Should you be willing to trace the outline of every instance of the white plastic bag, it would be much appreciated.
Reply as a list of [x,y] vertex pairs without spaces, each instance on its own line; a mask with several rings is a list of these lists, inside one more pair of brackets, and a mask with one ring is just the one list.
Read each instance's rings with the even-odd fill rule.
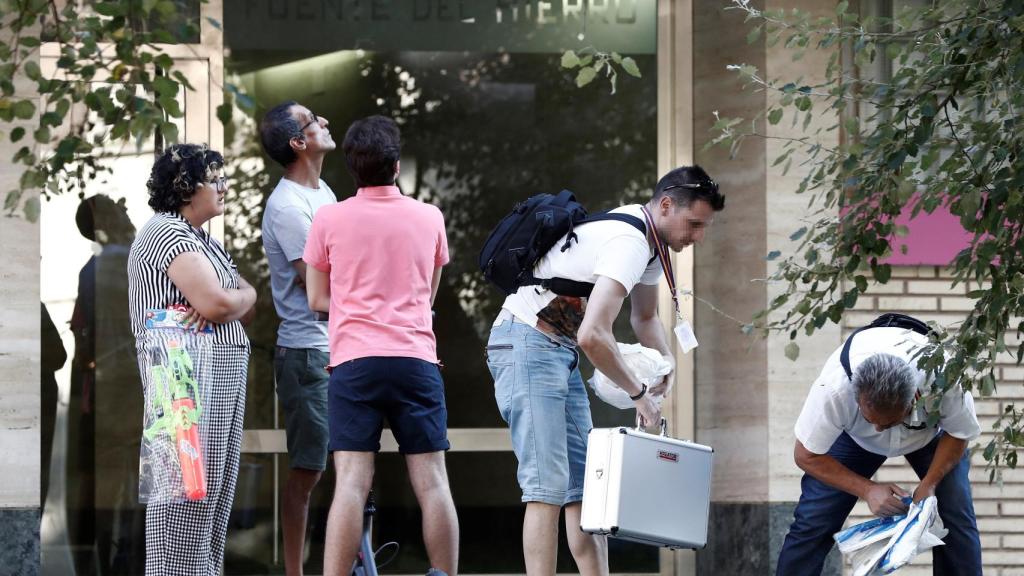
[[[620,352],[627,366],[641,383],[650,387],[659,383],[663,377],[671,372],[673,367],[658,351],[644,347],[638,343],[634,344],[617,343]],[[620,388],[601,372],[595,369],[593,376],[589,381],[596,395],[603,401],[617,408],[624,409],[634,408],[634,403],[630,398],[629,394]],[[654,396],[655,401],[660,403],[661,396]]]
[[916,504],[911,503],[907,515],[872,519],[834,534],[834,538],[842,554],[849,556],[855,576],[870,576],[892,573],[907,564],[918,554],[938,545],[943,545],[942,539],[947,533],[937,512],[937,500],[933,495]]

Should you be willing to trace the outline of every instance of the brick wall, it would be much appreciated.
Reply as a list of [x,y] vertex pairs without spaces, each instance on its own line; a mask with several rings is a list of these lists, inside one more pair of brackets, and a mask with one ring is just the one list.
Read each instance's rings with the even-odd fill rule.
[[[1011,402],[1024,407],[1024,367],[1016,366],[1008,355],[1003,355],[996,374],[999,379],[997,391],[991,398],[980,399],[975,392],[976,407],[983,434],[972,446],[980,448],[973,453],[971,474],[975,509],[978,518],[986,576],[1024,576],[1024,470],[1019,471],[1004,469],[1002,485],[990,483],[981,450],[994,435],[992,426],[1005,404]],[[892,278],[888,284],[871,286],[866,296],[860,298],[854,311],[847,313],[844,323],[844,335],[869,322],[882,312],[904,312],[926,321],[933,320],[943,325],[948,325],[963,318],[968,310],[973,309],[973,301],[965,297],[967,289],[963,284],[951,289],[951,276],[947,270],[932,266],[894,267]],[[910,491],[916,486],[918,478],[903,458],[889,459],[876,476],[876,480],[898,483]],[[932,574],[930,554],[922,554],[910,565],[899,572],[905,576],[927,576]],[[859,501],[848,523],[852,524],[869,519],[871,515],[866,505]],[[1008,337],[1007,344],[1017,339]],[[846,574],[853,573],[847,565]]]

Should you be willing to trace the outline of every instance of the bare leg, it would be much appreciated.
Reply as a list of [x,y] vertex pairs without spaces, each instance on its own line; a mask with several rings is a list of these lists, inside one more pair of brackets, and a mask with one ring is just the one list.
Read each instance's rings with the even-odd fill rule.
[[337,481],[327,524],[324,561],[324,576],[347,576],[351,571],[358,549],[362,532],[363,510],[372,482],[374,467],[374,452],[347,452],[339,451],[334,453],[334,461]]
[[556,570],[558,530],[558,518],[561,507],[540,502],[527,502],[523,527],[523,549],[527,575],[532,576],[547,576],[554,575]]
[[605,536],[584,533],[580,528],[581,508],[581,502],[576,502],[565,505],[565,524],[569,546],[578,568],[582,576],[607,576],[609,572],[608,564],[607,541]]
[[284,491],[282,505],[282,524],[284,539],[284,557],[287,576],[303,576],[303,556],[310,494],[322,475],[321,471],[295,468],[290,470]]
[[432,567],[443,570],[450,576],[456,576],[458,565],[459,529],[455,507],[451,496],[445,464],[444,451],[421,454],[409,454],[406,458],[410,481],[422,512],[423,522],[422,528],[425,547]]

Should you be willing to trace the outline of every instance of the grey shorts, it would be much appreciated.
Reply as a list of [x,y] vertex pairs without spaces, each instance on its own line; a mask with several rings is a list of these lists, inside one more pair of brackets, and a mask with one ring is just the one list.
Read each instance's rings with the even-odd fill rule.
[[329,354],[316,349],[294,349],[277,346],[275,353],[275,371],[276,389],[285,417],[287,445],[290,467],[321,471],[326,468],[328,435],[327,412],[328,373],[326,367],[329,362]]

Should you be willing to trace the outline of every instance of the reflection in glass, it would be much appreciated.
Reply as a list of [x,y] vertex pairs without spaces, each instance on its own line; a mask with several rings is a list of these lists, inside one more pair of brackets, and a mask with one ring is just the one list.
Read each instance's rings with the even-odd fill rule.
[[[609,96],[605,88],[577,89],[555,53],[391,52],[343,51],[321,54],[234,50],[230,59],[240,82],[257,103],[256,117],[281,100],[296,99],[327,120],[338,140],[353,119],[376,113],[391,115],[401,124],[404,144],[399,181],[404,193],[439,206],[446,218],[452,261],[445,269],[436,304],[435,330],[444,367],[450,428],[504,428],[493,399],[493,384],[483,357],[486,335],[504,297],[480,277],[475,261],[485,236],[514,203],[532,194],[570,188],[593,211],[646,200],[656,180],[656,107],[655,56],[636,56],[645,77],[619,82],[617,95]],[[257,279],[261,310],[248,331],[253,343],[246,428],[272,428],[276,425],[272,357],[277,325],[270,297],[268,272],[258,238],[263,204],[280,175],[275,165],[262,159],[252,119],[237,120],[227,137],[237,147],[229,156],[233,193],[239,197],[228,206],[225,237],[244,277]],[[460,569],[469,572],[522,572],[521,531],[522,514],[513,453],[450,453],[449,469],[462,532]],[[380,508],[376,542],[401,541],[402,551],[385,573],[413,573],[426,571],[415,502],[399,455],[379,456],[375,488]],[[332,482],[329,472],[319,484],[311,503],[310,522],[313,533],[308,569],[314,573],[322,560],[322,541],[316,537],[326,516]],[[656,549],[611,544],[613,571],[658,571]],[[355,193],[340,149],[326,158],[322,176],[342,199]],[[260,549],[243,550],[253,534],[270,539],[267,526],[250,527],[248,537],[233,525],[231,548],[256,563],[272,548],[268,539],[259,540]],[[591,399],[596,426],[629,424],[631,415]],[[259,489],[261,506],[272,497],[273,484],[265,472],[253,473],[265,479]],[[628,304],[616,326],[623,339],[629,337]],[[561,550],[559,570],[575,571],[568,549]],[[584,362],[584,375],[593,370]]]

